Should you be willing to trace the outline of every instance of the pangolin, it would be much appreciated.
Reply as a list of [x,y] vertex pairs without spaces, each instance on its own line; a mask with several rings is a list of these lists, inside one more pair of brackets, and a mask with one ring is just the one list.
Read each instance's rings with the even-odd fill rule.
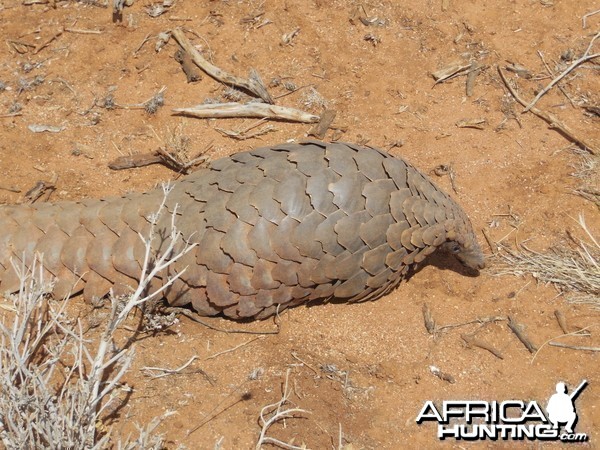
[[[186,243],[198,244],[151,282],[153,290],[180,274],[163,295],[172,306],[191,305],[201,315],[223,315],[232,319],[265,318],[286,308],[317,299],[344,299],[357,302],[380,297],[398,285],[410,268],[440,248],[452,253],[466,266],[474,270],[484,267],[484,259],[470,221],[461,207],[412,165],[381,150],[351,144],[312,141],[264,147],[223,158],[173,183],[165,202],[168,213],[160,215],[155,226],[157,234],[153,251],[164,250],[173,222]],[[28,267],[36,254],[41,256],[45,272],[54,279],[52,294],[58,298],[81,292],[86,299],[103,298],[110,290],[119,295],[136,289],[144,258],[144,244],[141,237],[150,232],[150,220],[165,200],[162,188],[143,193],[131,193],[118,197],[0,207],[0,292],[14,292],[20,287],[16,267]]]

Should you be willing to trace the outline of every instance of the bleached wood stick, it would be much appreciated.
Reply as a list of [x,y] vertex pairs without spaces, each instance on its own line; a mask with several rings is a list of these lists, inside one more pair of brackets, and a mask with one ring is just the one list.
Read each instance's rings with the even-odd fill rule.
[[319,121],[320,117],[297,109],[262,103],[250,103],[246,104],[234,103],[218,103],[214,104],[203,104],[192,107],[172,109],[174,113],[201,118],[230,118],[243,117],[279,119],[305,123],[314,123]]

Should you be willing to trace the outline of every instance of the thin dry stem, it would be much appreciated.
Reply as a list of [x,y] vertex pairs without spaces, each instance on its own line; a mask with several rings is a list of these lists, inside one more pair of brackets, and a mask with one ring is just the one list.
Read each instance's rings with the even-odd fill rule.
[[579,65],[592,59],[599,57],[600,53],[590,55],[589,53],[596,39],[600,36],[600,32],[598,32],[592,39],[582,57],[576,60],[566,69],[559,75],[552,80],[545,88],[541,90],[529,104],[524,108],[523,112],[527,112],[532,109],[539,99],[561,80]]
[[[308,411],[298,408],[291,408],[283,409],[284,405],[289,402],[289,398],[292,391],[288,386],[289,382],[290,369],[287,369],[282,398],[277,402],[266,406],[261,409],[259,420],[262,426],[260,435],[256,445],[256,450],[261,450],[263,445],[269,443],[283,448],[295,450],[302,450],[307,447],[300,447],[285,443],[277,439],[267,436],[270,427],[277,422],[288,417],[295,417],[294,414],[299,413],[308,413]],[[264,417],[268,414],[272,414],[270,418]]]

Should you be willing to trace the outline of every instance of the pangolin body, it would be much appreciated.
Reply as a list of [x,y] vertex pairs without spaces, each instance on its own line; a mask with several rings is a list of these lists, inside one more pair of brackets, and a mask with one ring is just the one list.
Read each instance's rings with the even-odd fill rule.
[[[190,305],[202,315],[222,314],[231,318],[263,318],[289,307],[315,299],[337,298],[358,301],[377,298],[395,288],[412,265],[420,262],[440,247],[448,247],[466,266],[476,269],[483,267],[483,257],[470,222],[461,207],[410,164],[379,150],[349,144],[313,142],[259,148],[214,161],[211,165],[173,183],[166,201],[167,212],[176,212],[175,224],[186,242],[198,244],[168,268],[168,272],[153,280],[152,288],[157,288],[180,271],[181,275],[164,293],[170,305]],[[127,293],[136,287],[144,257],[144,245],[139,235],[148,236],[151,215],[156,213],[165,196],[163,190],[159,188],[145,193],[135,193],[113,198],[0,207],[0,292],[16,291],[20,285],[14,266],[28,266],[36,253],[42,255],[44,268],[55,280],[53,295],[59,297],[82,291],[85,299],[104,297],[112,287],[115,293]],[[161,214],[156,227],[160,238],[154,240],[157,251],[164,247],[172,222],[171,214]]]

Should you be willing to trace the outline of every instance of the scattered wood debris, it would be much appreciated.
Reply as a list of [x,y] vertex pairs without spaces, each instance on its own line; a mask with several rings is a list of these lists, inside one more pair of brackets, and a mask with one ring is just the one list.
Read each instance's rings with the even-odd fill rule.
[[[189,371],[183,372],[186,368],[192,364],[195,360],[200,358],[196,355],[194,355],[185,363],[179,367],[175,369],[157,367],[143,366],[140,370],[144,371],[146,375],[153,379],[156,379],[176,374],[191,374],[200,373],[203,375],[210,381],[210,377],[201,369],[196,369]],[[214,384],[214,380],[213,382],[210,384]]]
[[176,61],[180,64],[186,76],[187,82],[190,83],[196,82],[201,80],[202,76],[198,68],[194,63],[190,55],[181,48],[179,48],[175,53],[174,57]]
[[214,129],[225,136],[238,140],[244,140],[253,138],[261,136],[270,132],[278,131],[277,129],[271,125],[267,125],[251,133],[248,133],[254,129],[265,123],[267,119],[263,118],[247,127],[241,130],[227,130],[220,128],[216,127]]
[[283,34],[281,40],[283,45],[293,45],[293,41],[296,36],[300,33],[300,27],[296,27],[295,29],[290,32]]
[[8,39],[6,42],[13,51],[19,54],[25,54],[32,50],[36,48],[36,46],[32,44],[26,42]]
[[586,25],[587,18],[588,18],[596,14],[600,13],[600,10],[598,10],[585,14],[582,18],[582,28],[584,28],[585,30],[587,23]]
[[424,324],[427,331],[430,335],[431,335],[435,334],[436,328],[436,324],[434,319],[433,318],[431,311],[426,303],[424,303],[422,307],[422,311],[424,319]]
[[319,122],[317,123],[309,130],[308,134],[322,140],[333,122],[337,114],[335,110],[325,110],[321,115]]
[[20,203],[32,204],[44,196],[45,196],[44,201],[47,201],[52,193],[56,188],[55,184],[58,177],[54,173],[53,181],[48,182],[43,180],[37,181],[35,185],[25,193],[23,198]]
[[58,133],[66,129],[66,127],[64,126],[56,126],[41,124],[30,124],[27,128],[31,131],[35,133],[49,132],[52,133]]
[[241,19],[239,23],[246,26],[250,28],[258,29],[263,27],[269,24],[274,23],[271,20],[265,17],[265,10],[262,8],[263,4],[261,4],[256,10],[247,15]]
[[493,255],[497,254],[500,248],[498,244],[493,241],[487,230],[488,229],[482,228],[482,233]]
[[21,112],[14,112],[12,113],[0,114],[0,118],[10,118],[18,116],[22,116],[24,114]]
[[206,163],[209,159],[207,153],[212,146],[210,146],[201,152],[195,157],[185,162],[180,156],[161,148],[153,152],[137,154],[119,157],[108,163],[108,167],[113,170],[119,170],[142,167],[154,164],[162,164],[179,173],[186,174],[190,172],[192,168]]
[[533,78],[533,74],[524,66],[518,63],[508,61],[509,64],[506,66],[506,70],[507,70],[516,74],[520,77],[525,79],[529,79]]
[[430,372],[435,376],[448,383],[453,384],[457,381],[456,380],[452,375],[442,371],[437,367],[432,365],[429,368]]
[[93,29],[89,29],[69,28],[64,28],[64,32],[67,32],[75,34],[94,34],[99,35],[103,33],[103,29],[97,30]]
[[583,106],[583,109],[593,116],[600,117],[600,106],[590,105],[586,105],[588,106]]
[[113,93],[109,92],[102,100],[95,102],[95,105],[109,110],[117,108],[129,110],[144,109],[148,114],[152,115],[156,113],[160,107],[164,106],[164,93],[166,90],[166,86],[162,86],[159,90],[153,97],[141,103],[131,104],[120,104],[115,102]]
[[434,86],[445,81],[460,75],[465,75],[467,70],[471,69],[471,63],[466,64],[461,61],[455,61],[440,69],[436,71],[431,74],[434,78],[435,82]]
[[555,309],[554,314],[560,327],[564,334],[568,334],[570,333],[568,329],[567,323],[565,318],[561,311]]
[[468,347],[478,347],[485,350],[489,352],[495,356],[500,359],[505,359],[499,350],[498,350],[490,344],[478,338],[473,334],[462,334],[461,337],[464,340]]
[[267,90],[257,72],[252,68],[248,79],[243,79],[230,74],[215,66],[204,58],[200,53],[191,43],[180,28],[177,28],[172,31],[172,35],[179,44],[190,56],[194,63],[210,76],[220,82],[228,86],[235,86],[253,94],[255,96],[262,99],[266,103],[272,104],[273,100]]
[[159,148],[156,152],[134,155],[127,157],[120,157],[109,163],[109,169],[118,170],[144,166],[157,163],[161,163],[171,168],[177,172],[185,174],[189,173],[191,168],[202,164],[210,159],[207,155],[200,154],[195,158],[187,162],[182,161],[170,153],[161,148]]
[[382,27],[388,25],[388,20],[377,16],[373,16],[368,13],[367,12],[363,4],[359,4],[354,10],[349,19],[353,25],[357,23],[357,21],[368,27],[375,26]]
[[483,130],[487,124],[487,120],[484,118],[476,118],[474,119],[462,119],[456,122],[456,126],[459,128],[472,128],[476,129]]
[[538,349],[531,341],[524,331],[524,327],[521,323],[516,322],[512,316],[508,316],[508,326],[510,329],[524,345],[531,354],[536,353]]
[[53,35],[50,38],[45,41],[41,43],[34,49],[33,54],[37,54],[48,46],[55,40],[63,34],[64,30],[65,29],[60,29]]
[[155,152],[144,153],[125,156],[121,156],[115,159],[108,163],[108,167],[113,170],[120,170],[133,168],[142,167],[149,165],[163,162],[163,158],[159,155],[158,151],[153,151]]
[[156,3],[151,4],[146,7],[146,12],[150,17],[155,18],[160,16],[168,11],[170,7],[174,4],[174,0],[163,0],[162,2]]
[[525,106],[523,112],[527,112],[531,110],[540,98],[548,92],[555,85],[579,65],[590,60],[595,58],[600,57],[600,53],[590,54],[591,49],[596,39],[600,36],[600,32],[598,32],[591,40],[587,48],[582,56],[576,60],[572,62],[570,66],[566,69],[559,75],[552,80],[545,88],[541,90],[529,104]]
[[596,352],[600,352],[600,347],[580,346],[569,345],[567,344],[556,342],[550,342],[549,345],[551,346],[565,348],[575,350],[585,351]]
[[467,97],[471,97],[473,94],[474,86],[477,75],[484,69],[484,66],[479,64],[477,61],[472,61],[471,66],[467,73],[466,86],[466,93]]
[[[560,121],[557,117],[552,114],[533,106],[528,110],[545,121],[553,128],[557,129],[566,137],[592,154],[597,155],[599,151],[595,146],[587,141],[587,139],[580,137],[566,125]],[[498,65],[498,71],[504,83],[511,94],[521,105],[527,107],[529,104],[521,98],[513,86],[510,84],[501,68]]]

